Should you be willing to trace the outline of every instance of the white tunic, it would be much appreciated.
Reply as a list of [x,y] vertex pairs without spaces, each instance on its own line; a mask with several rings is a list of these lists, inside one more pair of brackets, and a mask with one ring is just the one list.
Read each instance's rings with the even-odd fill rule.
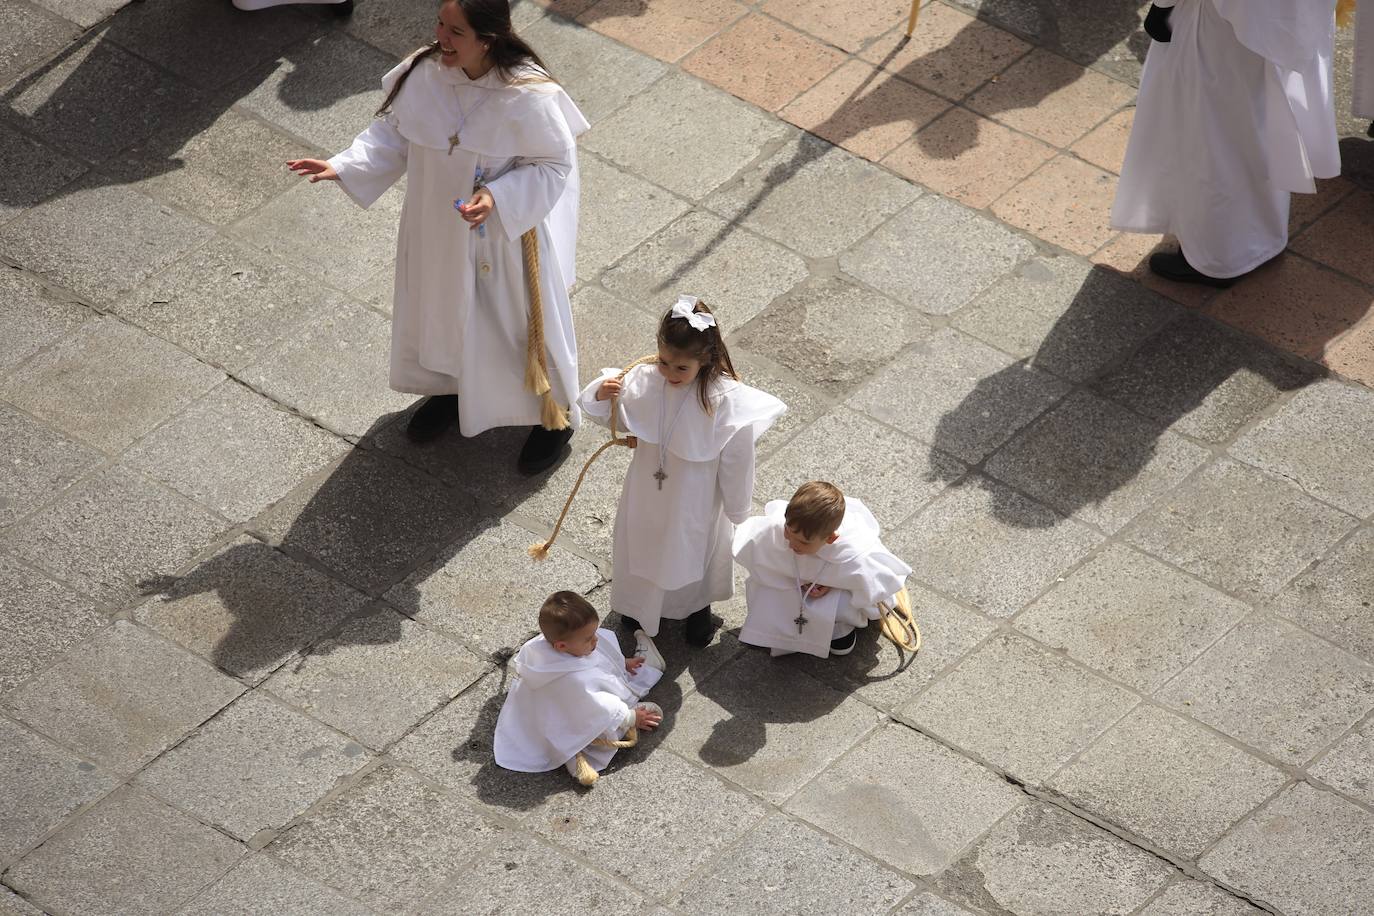
[[[614,529],[611,608],[636,620],[651,637],[658,634],[660,619],[681,619],[712,603],[733,595],[731,551],[732,524],[748,517],[752,501],[756,440],[787,409],[777,398],[732,379],[719,379],[711,393],[712,413],[702,409],[696,383],[669,387],[654,365],[633,368],[623,381],[618,429],[639,439],[622,488]],[[610,401],[594,400],[601,382],[619,371],[607,368],[580,395],[583,412],[605,426],[610,417]],[[666,479],[656,480],[662,435],[675,416],[663,463]]]
[[1143,69],[1135,119],[1111,216],[1112,227],[1133,232],[1176,235],[1190,264],[1209,277],[1226,278],[1242,275],[1282,252],[1287,243],[1289,192],[1315,192],[1314,177],[1334,177],[1340,170],[1331,79],[1334,33],[1334,0],[1177,0],[1157,4],[1171,7],[1172,41],[1152,43]]
[[599,736],[618,741],[633,724],[633,706],[660,680],[662,672],[645,664],[632,675],[625,670],[625,659],[611,630],[597,629],[598,643],[591,655],[580,657],[557,651],[541,634],[525,644],[510,664],[515,677],[499,714],[494,737],[494,757],[499,766],[522,772],[541,772],[557,768],[582,751],[597,772],[607,766],[616,749],[588,745]]
[[[784,535],[786,500],[768,502],[764,515],[750,518],[736,529],[733,545],[734,558],[750,573],[746,581],[747,616],[739,636],[743,643],[767,647],[777,652],[802,652],[827,658],[830,641],[879,618],[878,602],[891,603],[912,569],[892,554],[880,543],[878,521],[860,500],[846,496],[844,516],[835,541],[811,555],[798,555],[789,546]],[[825,596],[804,599],[800,585],[808,582],[831,588]],[[795,620],[802,613],[806,621],[800,628]]]
[[[404,173],[407,179],[396,255],[390,387],[410,394],[459,394],[462,433],[471,437],[492,427],[539,424],[540,399],[524,388],[529,300],[519,237],[536,227],[540,250],[544,326],[550,380],[556,402],[570,407],[570,419],[577,425],[577,410],[570,402],[577,391],[576,349],[568,291],[575,278],[575,248],[578,195],[575,138],[588,124],[561,88],[550,81],[510,85],[495,70],[471,81],[460,67],[446,67],[432,57],[418,61],[387,115],[374,120],[348,149],[329,160],[350,198],[367,208]],[[479,169],[496,203],[482,233],[471,229],[452,205],[471,196]],[[405,61],[385,76],[382,84],[388,91],[410,63]],[[461,143],[449,153],[449,136],[458,131]]]
[[1352,115],[1362,118],[1374,118],[1374,0],[1361,0],[1356,9],[1353,92],[1352,97]]

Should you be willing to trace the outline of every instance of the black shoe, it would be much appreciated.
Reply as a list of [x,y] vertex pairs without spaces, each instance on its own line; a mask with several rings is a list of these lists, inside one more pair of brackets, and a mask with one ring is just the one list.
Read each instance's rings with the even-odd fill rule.
[[1217,278],[1206,275],[1198,271],[1189,264],[1181,251],[1175,252],[1162,252],[1151,255],[1149,262],[1150,270],[1161,277],[1177,282],[1205,285],[1223,289],[1228,288],[1235,283],[1236,278]]
[[857,643],[857,630],[853,630],[848,634],[831,641],[829,654],[832,656],[843,656],[851,653],[854,649]]
[[517,467],[520,472],[527,475],[537,474],[553,466],[561,456],[564,448],[572,437],[574,431],[571,427],[561,430],[552,430],[536,425],[532,429],[519,455]]
[[459,419],[458,395],[438,395],[429,397],[421,407],[413,414],[406,427],[406,434],[413,442],[422,443],[432,441]]
[[688,644],[697,647],[704,647],[709,644],[712,636],[713,630],[709,605],[691,614],[686,618],[685,627],[685,639]]
[[355,0],[343,0],[343,2],[334,4],[331,11],[335,17],[342,18],[350,16],[354,12]]
[[620,628],[632,634],[637,630],[642,629],[642,625],[635,619],[620,613]]

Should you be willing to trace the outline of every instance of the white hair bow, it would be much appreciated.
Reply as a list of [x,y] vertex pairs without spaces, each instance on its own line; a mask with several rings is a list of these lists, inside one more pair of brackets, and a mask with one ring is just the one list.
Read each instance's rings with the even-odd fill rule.
[[699,313],[694,310],[699,301],[697,297],[680,294],[677,301],[672,308],[671,317],[686,319],[695,330],[703,331],[716,325],[714,316],[707,313]]

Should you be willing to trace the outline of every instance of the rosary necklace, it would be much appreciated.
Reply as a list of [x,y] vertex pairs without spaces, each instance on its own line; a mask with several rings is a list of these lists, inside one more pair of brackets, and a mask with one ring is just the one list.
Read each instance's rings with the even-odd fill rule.
[[667,411],[667,394],[668,382],[664,377],[661,392],[661,406],[659,422],[659,452],[657,469],[653,475],[657,482],[657,489],[662,491],[664,479],[668,476],[664,469],[664,465],[668,444],[686,403],[690,398],[690,392],[684,392],[684,396],[665,433],[664,427]]
[[[793,621],[796,625],[798,634],[802,634],[804,627],[809,621],[805,614],[806,602],[816,586],[814,579],[803,591],[800,572],[799,560],[794,553],[794,574],[796,582],[797,590],[801,595],[799,613]],[[814,578],[818,578],[828,564],[828,561],[823,561],[821,566]]]
[[460,101],[457,87],[455,85],[455,99],[459,109],[459,122],[453,134],[448,137],[449,146],[448,153],[450,157],[455,148],[459,145],[461,132],[468,117],[490,99],[490,94],[483,95],[473,108],[465,112]]

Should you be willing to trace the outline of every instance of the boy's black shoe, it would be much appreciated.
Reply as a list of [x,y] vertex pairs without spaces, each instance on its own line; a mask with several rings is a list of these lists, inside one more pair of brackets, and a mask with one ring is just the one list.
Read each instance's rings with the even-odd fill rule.
[[1237,278],[1215,278],[1202,273],[1188,263],[1181,250],[1177,252],[1161,252],[1151,255],[1148,262],[1150,270],[1157,275],[1176,282],[1204,285],[1222,289],[1228,288],[1234,284]]
[[709,605],[691,614],[686,618],[685,629],[685,638],[688,644],[697,647],[706,647],[710,642],[713,631]]
[[437,395],[429,397],[411,417],[406,428],[406,434],[414,443],[425,443],[435,439],[459,418],[458,395]]
[[829,654],[832,656],[843,656],[851,653],[854,649],[857,643],[857,630],[853,630],[848,634],[831,641]]
[[518,470],[524,475],[534,475],[546,470],[554,465],[561,456],[565,445],[570,441],[574,431],[571,427],[560,430],[553,430],[537,425],[533,427],[520,453],[517,463]]

